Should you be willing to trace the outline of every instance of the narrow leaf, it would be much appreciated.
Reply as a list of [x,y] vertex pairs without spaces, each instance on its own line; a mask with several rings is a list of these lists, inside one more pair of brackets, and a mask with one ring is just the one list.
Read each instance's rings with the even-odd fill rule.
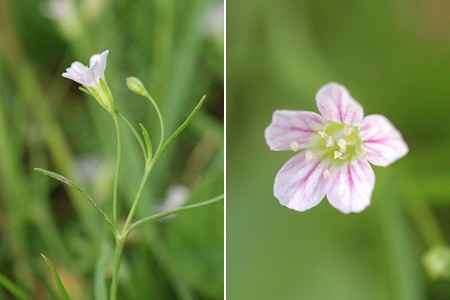
[[190,123],[195,114],[198,112],[204,103],[206,98],[205,94],[199,101],[198,103],[191,112],[188,116],[181,124],[167,139],[162,146],[161,152],[179,135],[183,132],[183,131]]
[[148,161],[149,160],[151,160],[152,156],[153,148],[150,136],[148,132],[142,123],[139,123],[139,125],[141,129],[143,138],[144,138],[144,143],[146,148]]
[[89,194],[76,184],[72,181],[60,174],[47,170],[40,168],[34,168],[34,170],[59,181],[78,191],[84,196],[85,196],[89,203],[102,215],[105,220],[111,227],[113,231],[114,232],[115,232],[115,228],[111,220],[110,219],[103,210],[99,207],[95,201]]
[[41,253],[41,256],[48,267],[52,275],[59,293],[59,299],[64,300],[69,300],[71,299],[66,289],[65,288],[63,283],[55,267],[52,263],[45,255]]
[[173,214],[198,208],[216,203],[224,199],[224,194],[220,195],[205,201],[189,205],[184,206],[171,210],[165,211],[140,219],[132,224],[129,228],[127,234],[133,230],[137,227],[150,221],[155,221]]
[[21,288],[11,281],[6,277],[4,275],[0,274],[0,286],[2,286],[17,299],[20,300],[26,300],[30,299],[26,292],[21,289]]

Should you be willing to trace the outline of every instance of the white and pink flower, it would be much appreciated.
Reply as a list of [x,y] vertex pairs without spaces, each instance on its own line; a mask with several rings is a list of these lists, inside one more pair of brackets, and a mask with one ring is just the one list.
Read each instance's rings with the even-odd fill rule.
[[107,58],[110,50],[106,50],[100,53],[90,56],[89,67],[77,61],[73,62],[69,68],[61,75],[64,77],[82,85],[81,90],[94,97],[101,106],[110,113],[115,113],[114,104],[114,100],[105,78],[105,72],[107,64]]
[[61,75],[66,78],[74,81],[86,87],[90,88],[100,84],[100,80],[105,77],[104,76],[105,71],[107,63],[107,58],[110,50],[106,50],[101,53],[92,55],[90,59],[89,66],[85,66],[85,65],[77,61],[73,62],[70,67]]
[[332,206],[344,213],[360,212],[370,204],[371,196],[375,182],[375,175],[369,163],[378,166],[387,166],[405,155],[408,151],[408,147],[398,130],[383,115],[369,115],[364,118],[362,106],[353,99],[345,87],[335,83],[329,83],[322,87],[316,95],[317,106],[321,115],[313,112],[280,110],[274,112],[272,122],[266,129],[265,134],[266,141],[271,150],[278,151],[292,150],[299,153],[286,163],[276,175],[274,187],[274,194],[281,204],[291,209],[299,211],[305,211],[319,204],[326,195]]

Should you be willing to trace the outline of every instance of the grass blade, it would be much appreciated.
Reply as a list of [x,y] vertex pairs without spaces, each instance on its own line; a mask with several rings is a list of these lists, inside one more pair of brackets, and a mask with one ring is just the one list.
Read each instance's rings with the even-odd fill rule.
[[59,295],[59,299],[64,300],[71,300],[70,296],[65,288],[63,283],[55,267],[52,263],[45,255],[41,253],[41,256],[48,267],[55,282]]
[[4,275],[0,274],[0,286],[1,286],[14,296],[16,299],[21,300],[28,300],[30,299],[26,292],[21,289],[21,288],[11,281],[6,277]]

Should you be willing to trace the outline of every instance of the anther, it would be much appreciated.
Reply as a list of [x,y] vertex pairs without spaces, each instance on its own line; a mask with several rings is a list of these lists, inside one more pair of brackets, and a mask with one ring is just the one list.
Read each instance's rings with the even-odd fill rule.
[[346,140],[345,140],[341,138],[341,139],[338,140],[337,144],[341,151],[341,152],[345,152],[347,144]]
[[348,126],[346,127],[345,127],[344,131],[344,135],[346,136],[350,136],[348,135],[352,134],[353,130],[353,128],[349,126]]
[[324,132],[326,131],[320,130],[322,131],[318,131],[319,137],[320,135],[323,139],[324,138],[328,135]]
[[342,153],[338,151],[334,151],[334,159],[342,159],[343,153]]
[[326,140],[326,147],[328,148],[333,147],[334,143],[334,141],[332,137],[330,136],[328,136]]

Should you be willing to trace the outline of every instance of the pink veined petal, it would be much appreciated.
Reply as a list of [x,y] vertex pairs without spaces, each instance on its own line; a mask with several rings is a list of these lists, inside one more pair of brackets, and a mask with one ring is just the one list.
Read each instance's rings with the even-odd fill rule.
[[104,74],[106,67],[107,61],[107,57],[109,53],[109,49],[102,52],[103,53],[93,55],[90,59],[90,68],[94,74],[96,80],[97,80],[101,79],[104,75]]
[[360,212],[366,208],[370,203],[371,196],[375,182],[375,175],[369,163],[365,159],[360,159],[338,168],[332,172],[332,183],[327,195],[328,200],[331,205],[340,211],[344,213]]
[[317,93],[316,98],[317,107],[324,119],[347,124],[359,124],[363,118],[363,110],[360,104],[352,98],[348,91],[344,86],[334,83],[330,83],[323,86]]
[[287,150],[291,150],[293,143],[300,149],[305,147],[309,142],[313,134],[323,126],[322,117],[316,113],[304,111],[298,111],[278,110],[273,113],[272,121],[265,131],[265,139],[271,150],[278,151]]
[[274,194],[281,204],[291,209],[299,211],[305,211],[319,204],[327,192],[330,182],[329,177],[323,175],[328,166],[328,163],[317,159],[306,159],[304,153],[299,153],[288,161],[280,170],[276,175],[274,187]]
[[381,115],[370,115],[365,117],[360,128],[361,135],[366,153],[366,159],[373,164],[379,166],[387,166],[405,155],[409,151],[407,146],[400,133],[392,124],[388,119]]

